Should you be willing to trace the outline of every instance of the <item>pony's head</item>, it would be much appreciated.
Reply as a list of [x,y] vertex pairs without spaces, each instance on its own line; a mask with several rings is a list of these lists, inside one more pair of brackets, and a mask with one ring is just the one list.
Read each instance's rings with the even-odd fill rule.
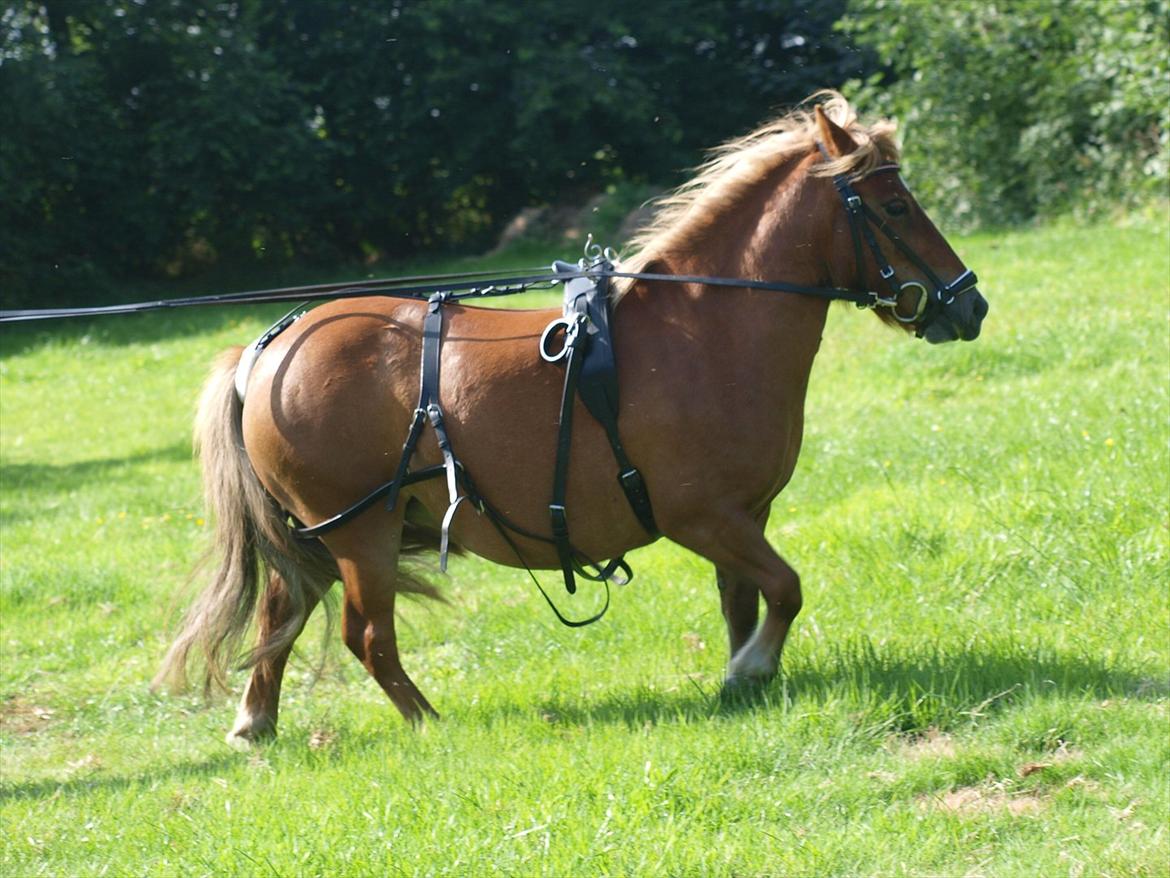
[[977,339],[989,305],[977,289],[975,273],[966,268],[909,191],[899,172],[897,152],[886,129],[859,129],[844,101],[830,104],[828,112],[818,104],[814,109],[818,149],[824,160],[812,168],[813,174],[831,179],[841,202],[834,222],[835,268],[845,287],[874,293],[882,319],[911,329],[931,343]]
[[[824,207],[798,216],[806,229],[824,216],[827,224],[818,248],[817,272],[826,266],[831,284],[871,295],[883,320],[909,329],[933,343],[977,337],[988,307],[969,272],[909,192],[898,172],[899,153],[891,121],[862,124],[845,98],[835,91],[822,91],[793,110],[715,149],[691,180],[658,201],[655,218],[629,242],[635,253],[623,261],[624,271],[644,271],[660,266],[689,265],[694,253],[726,251],[725,230],[736,223],[729,222],[761,187],[776,186],[777,171],[782,175],[780,185],[794,190],[793,179],[814,183],[814,199]],[[780,271],[793,266],[796,249],[784,253]],[[619,296],[631,286],[628,282],[618,285]],[[813,282],[822,283],[827,279],[819,273]],[[768,275],[763,280],[789,280]]]

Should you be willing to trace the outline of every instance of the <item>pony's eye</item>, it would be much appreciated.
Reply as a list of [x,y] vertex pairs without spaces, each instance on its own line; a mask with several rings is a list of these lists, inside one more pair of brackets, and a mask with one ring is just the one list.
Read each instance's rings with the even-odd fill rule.
[[909,206],[903,199],[895,199],[884,204],[883,209],[890,217],[898,217],[905,216],[909,211]]

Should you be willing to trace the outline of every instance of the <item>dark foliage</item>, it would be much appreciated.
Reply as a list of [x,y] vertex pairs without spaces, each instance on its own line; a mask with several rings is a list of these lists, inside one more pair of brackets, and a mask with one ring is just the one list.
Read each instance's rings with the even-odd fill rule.
[[658,0],[640,5],[614,0],[388,0],[27,0],[0,13],[0,100],[8,122],[0,131],[0,301],[5,305],[107,301],[124,282],[194,275],[208,267],[260,276],[285,266],[323,266],[486,247],[520,207],[549,203],[583,203],[607,186],[675,183],[703,150],[825,86],[842,86],[869,111],[896,115],[906,131],[906,166],[919,195],[948,224],[1002,223],[1165,196],[1170,166],[1170,0],[1069,0],[1065,2],[934,0]]
[[0,20],[0,97],[11,121],[0,140],[0,288],[5,305],[105,299],[108,280],[182,275],[209,265],[323,263],[486,246],[511,215],[527,204],[583,198],[616,181],[670,182],[708,146],[757,123],[768,113],[819,88],[869,73],[873,64],[833,28],[845,0],[810,4],[787,0],[665,0],[640,7],[608,0],[502,3],[485,0],[373,3],[356,0],[166,0],[53,0],[8,10]]

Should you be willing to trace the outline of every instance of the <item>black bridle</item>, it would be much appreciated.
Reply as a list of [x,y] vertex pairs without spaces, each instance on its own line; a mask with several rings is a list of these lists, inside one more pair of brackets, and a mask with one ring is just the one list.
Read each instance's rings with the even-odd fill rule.
[[[895,319],[902,324],[916,324],[916,337],[922,337],[925,331],[956,298],[977,285],[977,277],[972,270],[966,269],[948,283],[944,283],[925,261],[856,192],[848,175],[840,174],[833,177],[833,183],[844,204],[853,244],[858,289],[866,289],[865,255],[864,246],[868,247],[878,269],[878,273],[889,294],[884,296],[877,292],[870,292],[873,308],[888,308]],[[931,283],[935,290],[929,291],[918,281],[899,282],[896,272],[883,251],[874,233],[875,226]],[[903,293],[915,287],[919,292],[909,315],[898,310]],[[891,163],[879,166],[857,179],[863,180],[881,173],[900,173],[900,165]],[[832,158],[822,143],[817,146],[826,158]]]

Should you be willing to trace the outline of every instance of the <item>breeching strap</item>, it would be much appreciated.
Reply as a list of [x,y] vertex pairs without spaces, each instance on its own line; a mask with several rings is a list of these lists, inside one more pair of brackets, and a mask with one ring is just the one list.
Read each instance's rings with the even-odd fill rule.
[[[313,527],[296,527],[293,532],[298,538],[307,539],[318,537],[343,525],[383,496],[387,496],[386,507],[390,511],[396,507],[401,487],[445,474],[448,491],[449,504],[441,525],[440,569],[446,571],[449,549],[449,531],[455,512],[468,495],[459,492],[461,465],[455,456],[446,430],[439,398],[442,324],[442,305],[446,298],[445,293],[436,293],[429,298],[423,327],[419,398],[393,480],[341,513]],[[412,472],[409,467],[423,429],[428,420],[434,431],[444,462],[440,465]]]

